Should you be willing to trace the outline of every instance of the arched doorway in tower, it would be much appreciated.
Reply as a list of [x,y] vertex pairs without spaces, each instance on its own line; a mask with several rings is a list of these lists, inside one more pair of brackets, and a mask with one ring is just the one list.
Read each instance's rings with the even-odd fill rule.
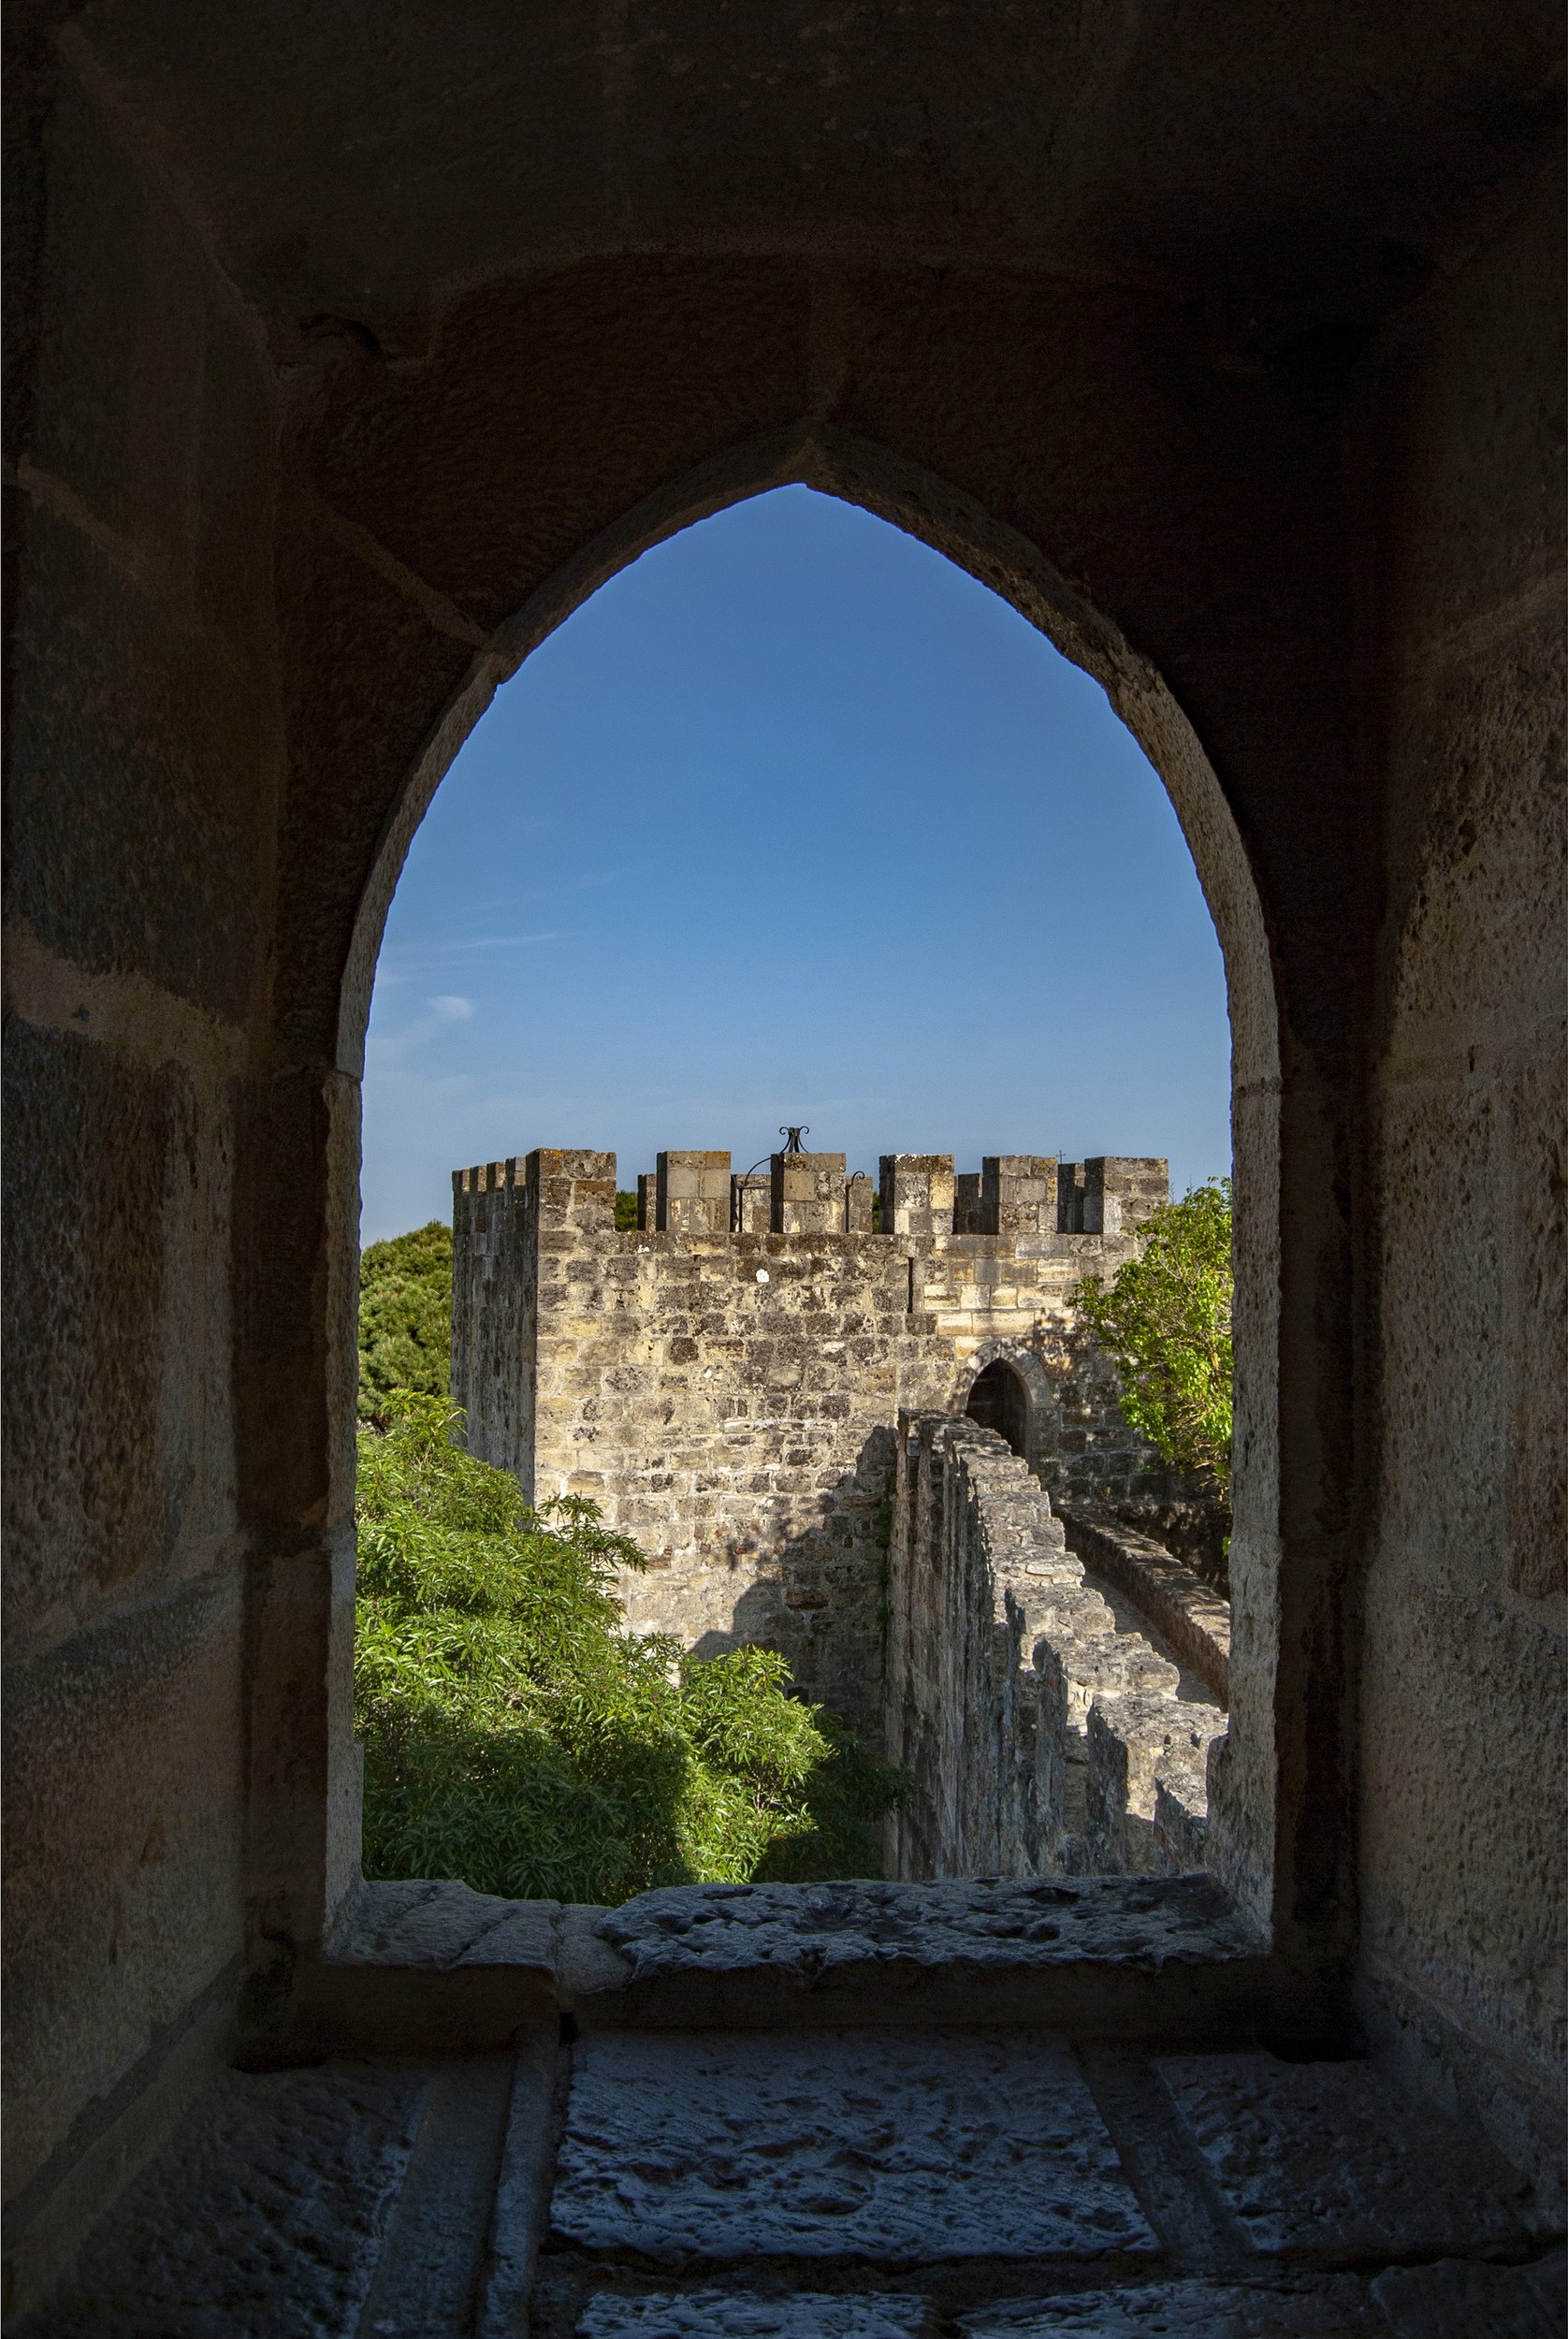
[[971,1388],[965,1408],[967,1416],[983,1427],[996,1431],[1018,1457],[1028,1460],[1029,1402],[1027,1390],[1020,1374],[1006,1360],[999,1358],[987,1365],[977,1377]]

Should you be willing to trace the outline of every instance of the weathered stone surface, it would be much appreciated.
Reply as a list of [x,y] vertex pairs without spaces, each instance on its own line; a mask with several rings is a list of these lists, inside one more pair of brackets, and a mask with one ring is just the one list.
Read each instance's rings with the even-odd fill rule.
[[1371,2289],[1395,2339],[1560,2339],[1568,2323],[1568,2255],[1560,2249],[1532,2265],[1503,2266],[1445,2259],[1426,2266],[1390,2269],[1372,2283]]
[[198,231],[106,126],[100,104],[62,63],[48,101],[51,194],[37,202],[32,288],[54,307],[55,323],[24,327],[37,392],[10,415],[7,540],[5,1370],[6,1933],[7,2280],[29,2291],[30,2231],[67,2235],[110,2173],[123,2177],[180,2094],[168,2073],[222,1998],[231,2033],[244,1960],[249,1765],[243,1712],[254,1518],[243,1522],[234,1459],[246,1375],[236,1337],[235,1103],[269,954],[263,869],[275,845],[280,766],[269,567],[278,419],[273,368]]
[[578,2047],[550,2221],[557,2245],[668,2262],[747,2257],[862,2258],[876,2263],[1155,2253],[1158,2245],[1125,2182],[1091,2096],[1065,2045],[1049,2036],[848,2031],[819,2036],[626,2033],[591,2036]]
[[[886,1748],[916,1781],[916,1795],[889,1821],[890,1863],[902,1877],[1136,1872],[1200,1866],[1207,1794],[1194,1778],[1227,1719],[1120,1587],[1091,1577],[1071,1549],[1042,1485],[997,1434],[961,1416],[926,1414],[900,1419],[888,1582]],[[1181,1770],[1190,1820],[1171,1858],[1155,1834],[1158,1775]]]
[[[514,2245],[490,2248],[504,2139],[510,2127],[516,2065],[511,2055],[490,2054],[440,2059],[431,2065],[418,2133],[385,2234],[363,2249],[375,2259],[373,2277],[356,2339],[498,2339],[522,2303],[522,2286],[515,2279],[536,2234],[526,2216],[515,2222]],[[484,2289],[485,2326],[475,2329],[474,2305]],[[535,2119],[544,2106],[525,2088],[525,2105]]]
[[302,2332],[357,2333],[360,2339],[511,2339],[526,2308],[544,2207],[558,2038],[554,2024],[526,2037],[520,2051],[346,2062],[262,2075],[224,2072],[93,2237],[51,2307],[19,2326],[28,2339],[298,2339]]
[[1378,1287],[1379,1367],[1363,1401],[1379,1424],[1361,1645],[1361,1950],[1365,2010],[1379,2043],[1396,2049],[1522,2163],[1561,2171],[1568,1891],[1560,1801],[1548,1789],[1565,1737],[1562,1595],[1568,1588],[1568,1405],[1563,1066],[1568,1059],[1568,788],[1564,784],[1561,505],[1537,485],[1560,460],[1561,423],[1532,383],[1530,350],[1561,331],[1562,204],[1554,195],[1549,211],[1529,201],[1425,298],[1369,383],[1363,458],[1375,472],[1430,431],[1401,497],[1399,619],[1390,642],[1387,770],[1382,835],[1381,1006],[1369,1094],[1369,1272]]
[[631,1980],[633,1970],[631,1961],[599,1932],[601,1922],[609,1911],[593,1904],[576,1904],[563,1908],[556,1952],[558,1983],[564,2000],[570,2002],[576,1993],[620,1989]]
[[464,1884],[446,1880],[361,1884],[326,1954],[304,1963],[280,2052],[470,2054],[502,2051],[524,2027],[555,2020],[560,1993],[557,1950],[563,1910],[554,1901],[520,1902],[475,1893]]
[[1336,2262],[1460,2245],[1474,2249],[1523,2247],[1532,2225],[1528,2186],[1486,2143],[1405,2095],[1385,2069],[1360,2062],[1286,2064],[1261,2053],[1165,2057],[1158,2066],[1184,2123],[1252,2245],[1263,2252]]
[[479,1894],[460,1882],[443,1881],[374,1882],[364,1885],[348,1923],[332,1941],[333,1960],[341,1964],[446,1970],[486,1966],[552,1967],[560,1904],[545,1900],[523,1902]]
[[479,2303],[472,2339],[514,2339],[526,2325],[528,2301],[546,2215],[549,2174],[556,2130],[554,2095],[559,2042],[557,2024],[537,2029],[522,2042],[514,2066],[510,2104],[496,2178],[494,2202],[479,2288]]
[[[202,593],[204,623],[194,621],[189,531],[174,564],[153,540],[168,509],[127,516],[158,588],[137,582],[96,533],[40,497],[28,514],[27,583],[20,598],[18,694],[27,711],[13,732],[12,803],[23,845],[9,874],[15,910],[50,949],[94,974],[139,975],[221,1022],[244,1023],[263,961],[265,926],[250,875],[266,839],[277,748],[268,735],[269,683],[255,653],[256,603],[244,613],[245,650],[236,659],[217,637],[212,599]],[[191,408],[199,399],[203,319],[188,316],[142,363],[155,369],[165,446],[176,468],[188,465]],[[163,245],[163,284],[143,279],[134,289],[162,306],[168,297],[228,305],[192,248],[173,249],[187,232],[141,206],[138,260]],[[231,371],[233,454],[255,480],[273,425],[270,385],[251,349],[240,380]],[[45,612],[65,601],[80,613],[80,633],[50,627]],[[148,890],[123,882],[130,854],[138,854]],[[75,780],[68,806],[54,777],[68,763]],[[126,426],[104,416],[99,432]]]
[[23,2327],[31,2339],[255,2339],[262,2334],[354,2331],[370,2293],[379,2250],[406,2169],[428,2092],[428,2076],[409,2067],[340,2066],[268,2075],[225,2074],[94,2236],[55,2302]]
[[1331,2276],[1293,2282],[1251,2285],[1197,2280],[1001,2302],[960,2317],[956,2328],[969,2339],[1353,2339],[1353,2334],[1384,2332],[1383,2320],[1368,2299],[1364,2284],[1355,2277]]
[[1161,1873],[1181,1874],[1205,1870],[1208,1829],[1208,1795],[1207,1748],[1202,1761],[1168,1761],[1156,1773],[1153,1834],[1155,1866]]
[[927,1413],[900,1419],[888,1577],[886,1740],[888,1752],[914,1780],[917,1793],[889,1822],[890,1866],[903,1878],[1030,1874],[1053,1869],[1066,1819],[1059,1701],[1045,1699],[1033,1654],[1038,1637],[1068,1603],[1083,1604],[1082,1567],[1066,1550],[1063,1530],[1043,1489],[998,1434],[959,1416]]
[[633,1980],[662,1974],[734,1971],[762,1966],[793,1971],[807,1979],[839,1969],[898,1963],[980,1969],[1101,1960],[1144,1968],[1256,1955],[1261,1945],[1211,1878],[1190,1876],[1166,1879],[1096,1878],[922,1883],[848,1881],[809,1885],[712,1885],[665,1888],[641,1895],[598,1919],[597,1935],[632,1960]]
[[766,2297],[738,2290],[711,2288],[680,2294],[620,2294],[603,2290],[590,2299],[576,2327],[578,2339],[923,2339],[933,2328],[924,2301],[899,2297],[793,2291],[787,2297]]
[[[245,1786],[241,1751],[232,1733],[245,1655],[240,1587],[221,1574],[126,1609],[31,1661],[7,1664],[4,1706],[4,1766],[17,1807],[7,1835],[6,2068],[20,2099],[7,2131],[13,2186],[43,2171],[72,2128],[72,2104],[109,2099],[125,2062],[147,2056],[179,2029],[181,2012],[225,1969],[237,1974],[244,1948],[240,1828]],[[61,1840],[71,1844],[71,1862],[54,1856]]]

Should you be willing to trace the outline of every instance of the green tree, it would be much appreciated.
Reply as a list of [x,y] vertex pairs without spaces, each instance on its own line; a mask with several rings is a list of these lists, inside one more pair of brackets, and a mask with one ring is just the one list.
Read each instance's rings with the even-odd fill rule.
[[869,1754],[835,1719],[791,1695],[784,1658],[749,1646],[706,1661],[682,1654],[674,1639],[626,1631],[613,1589],[617,1569],[646,1564],[632,1543],[604,1528],[594,1504],[573,1498],[529,1512],[515,1479],[462,1450],[460,1412],[443,1398],[402,1392],[389,1399],[386,1430],[360,1431],[355,1710],[365,1750],[364,1863],[370,1877],[452,1876],[489,1893],[614,1903],[657,1883],[769,1877],[799,1881],[879,1872],[874,1825],[906,1793],[902,1775]]
[[614,1222],[617,1231],[629,1231],[637,1229],[639,1213],[638,1198],[635,1191],[617,1190],[615,1199]]
[[1140,1255],[1120,1268],[1107,1288],[1096,1275],[1083,1279],[1072,1297],[1082,1318],[1098,1337],[1118,1368],[1123,1415],[1173,1467],[1207,1479],[1228,1497],[1232,1427],[1232,1203],[1229,1179],[1198,1185],[1181,1200],[1156,1208],[1143,1227]]
[[450,1332],[453,1252],[450,1228],[439,1222],[432,1222],[418,1230],[370,1245],[360,1257],[358,1411],[361,1418],[385,1425],[393,1395],[403,1389],[444,1400],[450,1386]]

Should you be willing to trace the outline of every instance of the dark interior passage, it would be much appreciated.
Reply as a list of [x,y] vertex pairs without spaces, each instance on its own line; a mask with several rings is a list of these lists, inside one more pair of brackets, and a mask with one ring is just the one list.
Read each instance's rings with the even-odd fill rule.
[[999,1358],[985,1368],[973,1384],[965,1410],[970,1418],[1001,1435],[1011,1450],[1021,1458],[1027,1459],[1028,1400],[1024,1382],[1016,1371]]

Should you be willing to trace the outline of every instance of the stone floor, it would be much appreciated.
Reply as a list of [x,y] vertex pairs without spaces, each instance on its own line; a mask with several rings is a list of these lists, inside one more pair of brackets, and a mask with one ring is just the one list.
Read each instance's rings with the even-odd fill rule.
[[51,2305],[17,2326],[18,2339],[1319,2339],[1371,2332],[1401,2339],[1561,2339],[1567,2287],[1561,2238],[1521,2181],[1476,2139],[1398,2096],[1372,2065],[1282,2062],[1264,2053],[1161,2053],[1078,2043],[1047,2030],[887,2028],[603,2031],[566,2040],[543,2027],[517,2053],[380,2059],[224,2077],[90,2242]]

